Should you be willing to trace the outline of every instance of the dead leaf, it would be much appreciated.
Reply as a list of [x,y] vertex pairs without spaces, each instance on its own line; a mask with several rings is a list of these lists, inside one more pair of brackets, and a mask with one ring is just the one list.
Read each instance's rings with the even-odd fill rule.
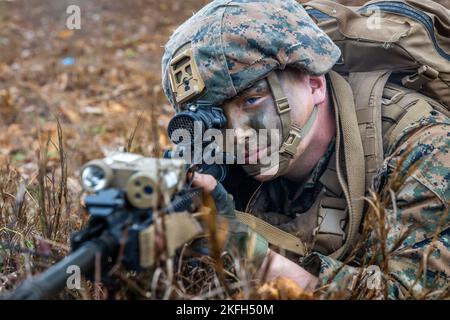
[[7,135],[11,137],[12,136],[17,136],[23,134],[21,127],[19,124],[11,124],[10,126],[9,124],[7,131]]
[[51,252],[51,247],[49,243],[45,241],[42,240],[38,242],[37,250],[40,254],[47,255],[51,255],[52,251]]
[[304,291],[299,285],[292,280],[288,278],[283,277],[279,277],[263,285],[257,290],[257,294],[259,299],[268,300],[309,300],[313,299],[313,294],[309,292]]
[[8,163],[9,161],[9,157],[7,155],[1,154],[0,155],[0,165],[1,167],[5,167]]
[[2,89],[4,90],[0,90],[0,110],[2,110],[2,112],[6,112],[10,109],[12,108],[12,97],[9,91],[10,90]]
[[108,103],[107,108],[108,112],[113,113],[125,113],[128,111],[126,107],[123,105],[119,103],[115,102],[110,102],[112,103]]
[[57,37],[60,39],[66,39],[72,37],[74,33],[73,30],[72,30],[67,29],[63,30],[59,32],[58,31]]
[[59,106],[59,110],[64,117],[72,123],[76,123],[80,122],[81,119],[78,113],[72,109],[68,107]]

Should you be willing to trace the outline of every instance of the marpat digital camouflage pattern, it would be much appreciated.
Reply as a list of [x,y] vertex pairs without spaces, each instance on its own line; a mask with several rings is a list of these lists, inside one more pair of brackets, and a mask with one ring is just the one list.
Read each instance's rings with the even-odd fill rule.
[[219,106],[225,100],[233,97],[238,93],[249,87],[256,81],[266,77],[274,69],[284,69],[287,65],[301,69],[315,75],[327,73],[340,57],[340,50],[323,31],[319,29],[300,4],[293,0],[270,0],[244,1],[218,0],[210,3],[185,22],[175,31],[166,45],[162,63],[162,75],[164,92],[174,106],[175,100],[170,86],[169,71],[170,63],[179,48],[190,42],[195,61],[206,87],[204,93],[198,97]]
[[332,288],[336,290],[348,289],[356,291],[354,280],[363,275],[365,290],[373,289],[374,297],[384,297],[392,299],[402,299],[422,296],[427,293],[431,293],[430,298],[437,294],[442,297],[450,294],[450,217],[449,213],[450,203],[450,119],[437,111],[432,111],[429,115],[412,124],[402,131],[395,144],[386,151],[387,156],[377,178],[375,187],[379,192],[388,187],[396,172],[405,178],[402,184],[395,193],[395,203],[386,208],[385,222],[388,229],[386,240],[386,250],[389,255],[386,269],[373,274],[374,266],[383,266],[381,249],[375,252],[371,248],[381,248],[380,237],[376,226],[371,232],[363,247],[367,254],[362,262],[363,268],[352,267],[322,254],[312,253],[320,259],[319,287],[332,281]]

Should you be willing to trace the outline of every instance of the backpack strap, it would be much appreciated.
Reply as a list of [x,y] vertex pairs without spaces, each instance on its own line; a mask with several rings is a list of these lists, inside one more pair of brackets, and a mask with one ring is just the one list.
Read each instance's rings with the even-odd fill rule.
[[383,71],[365,72],[355,72],[349,74],[348,81],[352,88],[355,101],[355,107],[360,135],[363,145],[365,165],[365,187],[366,191],[370,187],[373,177],[382,163],[384,158],[382,132],[383,131],[381,119],[381,109],[383,90],[391,73],[390,71],[381,70]]
[[387,139],[390,146],[394,144],[397,140],[401,132],[412,123],[416,121],[430,113],[433,109],[425,100],[419,99],[413,106],[408,109],[395,126],[389,135],[388,139]]
[[363,72],[358,72],[350,73],[348,77],[348,81],[352,88],[355,101],[355,106],[361,138],[363,144],[365,164],[366,168],[365,173],[366,178],[365,185],[367,191],[371,186],[373,178],[376,174],[384,159],[384,153],[406,127],[427,114],[434,108],[441,111],[444,107],[434,100],[421,94],[416,91],[394,84],[387,82],[391,74],[391,71],[383,71]]
[[382,103],[383,138],[384,150],[388,150],[391,145],[393,145],[402,131],[412,123],[427,115],[430,111],[435,110],[441,111],[444,107],[436,101],[424,95],[417,92],[389,82],[384,89]]
[[[316,240],[314,249],[326,249],[322,252],[333,252],[340,248],[344,243],[347,236],[348,231],[346,227],[348,223],[348,210],[346,201],[340,184],[337,177],[337,173],[336,152],[334,152],[330,159],[327,167],[319,180],[325,188],[325,196],[320,201],[318,213],[318,222],[317,227],[313,235]],[[345,162],[341,160],[340,166],[345,168]]]
[[[365,168],[362,143],[359,135],[355,134],[358,130],[358,125],[356,116],[352,89],[347,81],[334,71],[330,71],[330,85],[336,117],[336,122],[337,132],[342,134],[336,134],[336,148],[337,176],[347,202],[349,215],[347,233],[344,245],[332,254],[331,257],[338,259],[342,258],[349,251],[357,236],[361,221],[364,205],[363,198],[365,194],[365,182],[364,178]],[[346,160],[344,169],[338,164],[342,158]],[[343,156],[341,150],[341,144],[343,151]]]

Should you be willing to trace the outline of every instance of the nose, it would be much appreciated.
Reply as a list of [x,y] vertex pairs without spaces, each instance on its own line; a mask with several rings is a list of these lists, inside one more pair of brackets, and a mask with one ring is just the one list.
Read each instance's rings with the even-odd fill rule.
[[247,140],[253,137],[255,133],[250,124],[251,118],[239,110],[237,110],[228,117],[229,128],[233,130],[234,143],[243,143]]
[[236,128],[238,129],[234,129],[234,142],[238,144],[241,144],[248,143],[248,141],[253,140],[255,137],[255,130],[254,130],[251,128],[245,128],[247,129],[240,128]]

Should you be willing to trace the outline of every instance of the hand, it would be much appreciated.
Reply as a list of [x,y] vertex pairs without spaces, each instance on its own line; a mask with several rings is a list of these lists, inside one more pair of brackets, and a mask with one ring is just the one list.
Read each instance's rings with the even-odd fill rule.
[[192,183],[196,187],[201,187],[204,191],[213,197],[218,215],[227,219],[228,225],[228,238],[226,242],[226,248],[229,249],[233,247],[237,248],[241,256],[245,256],[251,259],[257,268],[260,266],[268,250],[268,242],[261,236],[255,232],[245,224],[240,222],[236,217],[234,202],[232,197],[225,189],[213,176],[197,173],[195,173]]
[[195,187],[199,187],[202,188],[205,193],[211,193],[217,185],[218,183],[216,179],[211,175],[198,173],[196,172],[193,177],[193,178],[192,182]]
[[293,281],[298,285],[305,291],[313,291],[316,287],[319,279],[292,261],[281,255],[269,249],[265,258],[258,272],[257,277],[262,281],[267,282],[273,280],[277,278],[282,277],[288,278]]

